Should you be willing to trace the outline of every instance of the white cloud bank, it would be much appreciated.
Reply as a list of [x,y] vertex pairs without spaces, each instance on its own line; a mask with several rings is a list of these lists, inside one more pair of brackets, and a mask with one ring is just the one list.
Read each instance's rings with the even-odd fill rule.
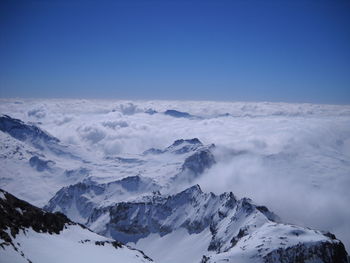
[[[169,145],[176,139],[197,137],[205,144],[215,143],[217,145],[216,156],[218,163],[200,178],[199,182],[204,190],[217,192],[232,191],[239,197],[247,196],[272,209],[286,221],[333,232],[346,243],[350,251],[350,212],[349,208],[350,196],[350,106],[300,104],[272,103],[151,101],[53,100],[4,100],[0,101],[0,112],[26,121],[34,122],[67,144],[79,145],[85,153],[97,159],[107,155],[120,155],[130,153],[139,153],[151,147],[163,148]],[[161,113],[169,109],[173,109],[191,114],[200,118],[175,118]]]

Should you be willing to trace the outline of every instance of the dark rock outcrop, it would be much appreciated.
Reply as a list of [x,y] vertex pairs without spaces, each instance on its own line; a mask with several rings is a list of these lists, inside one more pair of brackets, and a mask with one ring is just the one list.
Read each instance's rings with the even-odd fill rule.
[[[64,228],[65,224],[74,224],[64,214],[60,213],[51,213],[43,211],[43,210],[15,197],[7,192],[0,189],[0,194],[4,196],[4,198],[0,198],[0,238],[7,242],[12,243],[12,237],[15,237],[20,231],[31,227],[34,231],[39,232],[50,233],[50,234],[54,233],[58,234]],[[10,230],[11,236],[5,231],[8,229]]]
[[335,243],[323,242],[318,245],[314,246],[309,246],[304,244],[300,244],[284,249],[281,248],[273,251],[264,257],[264,263],[304,263],[311,262],[334,263],[347,263],[347,253],[344,246],[341,242]]

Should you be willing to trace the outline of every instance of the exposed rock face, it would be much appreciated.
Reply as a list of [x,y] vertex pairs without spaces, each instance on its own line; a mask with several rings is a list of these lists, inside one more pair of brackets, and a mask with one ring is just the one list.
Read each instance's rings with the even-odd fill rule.
[[[5,242],[12,243],[12,237],[16,237],[20,230],[23,230],[31,227],[34,231],[39,232],[50,233],[50,234],[54,233],[58,234],[64,228],[65,224],[74,224],[64,214],[60,213],[50,213],[46,212],[41,209],[31,205],[24,201],[18,199],[12,195],[0,189],[0,194],[4,198],[0,198],[0,238],[4,240]],[[5,230],[10,229],[11,237],[9,233]]]
[[203,173],[205,169],[209,168],[216,163],[213,155],[210,150],[206,149],[205,149],[195,153],[187,158],[186,158],[184,163],[182,167],[183,171],[187,170],[193,173],[193,175],[198,176],[198,175]]
[[309,246],[302,244],[298,244],[295,246],[290,247],[286,249],[281,248],[273,251],[264,257],[264,262],[269,263],[299,263],[316,262],[320,261],[324,263],[347,263],[347,254],[343,244],[339,242],[329,243],[331,242],[321,242],[320,244],[313,246]]

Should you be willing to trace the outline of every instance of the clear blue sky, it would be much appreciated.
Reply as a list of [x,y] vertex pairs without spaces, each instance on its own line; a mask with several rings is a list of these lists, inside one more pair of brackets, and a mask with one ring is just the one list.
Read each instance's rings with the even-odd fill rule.
[[350,0],[295,0],[291,1],[251,0],[154,1],[150,0],[100,1],[82,0],[60,1],[2,0],[0,4],[0,97],[42,97],[149,99],[197,99],[255,101],[276,101],[350,104]]

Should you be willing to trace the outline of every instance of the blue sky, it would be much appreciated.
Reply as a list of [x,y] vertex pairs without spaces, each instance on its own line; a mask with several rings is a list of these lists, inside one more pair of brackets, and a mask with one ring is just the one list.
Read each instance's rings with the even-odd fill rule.
[[251,101],[276,101],[350,104],[350,2],[337,0],[255,1],[251,0],[233,1],[220,0],[212,1],[140,1],[84,1],[80,0],[64,1],[34,1],[2,0],[0,4],[0,97],[41,97],[143,99],[165,99]]

